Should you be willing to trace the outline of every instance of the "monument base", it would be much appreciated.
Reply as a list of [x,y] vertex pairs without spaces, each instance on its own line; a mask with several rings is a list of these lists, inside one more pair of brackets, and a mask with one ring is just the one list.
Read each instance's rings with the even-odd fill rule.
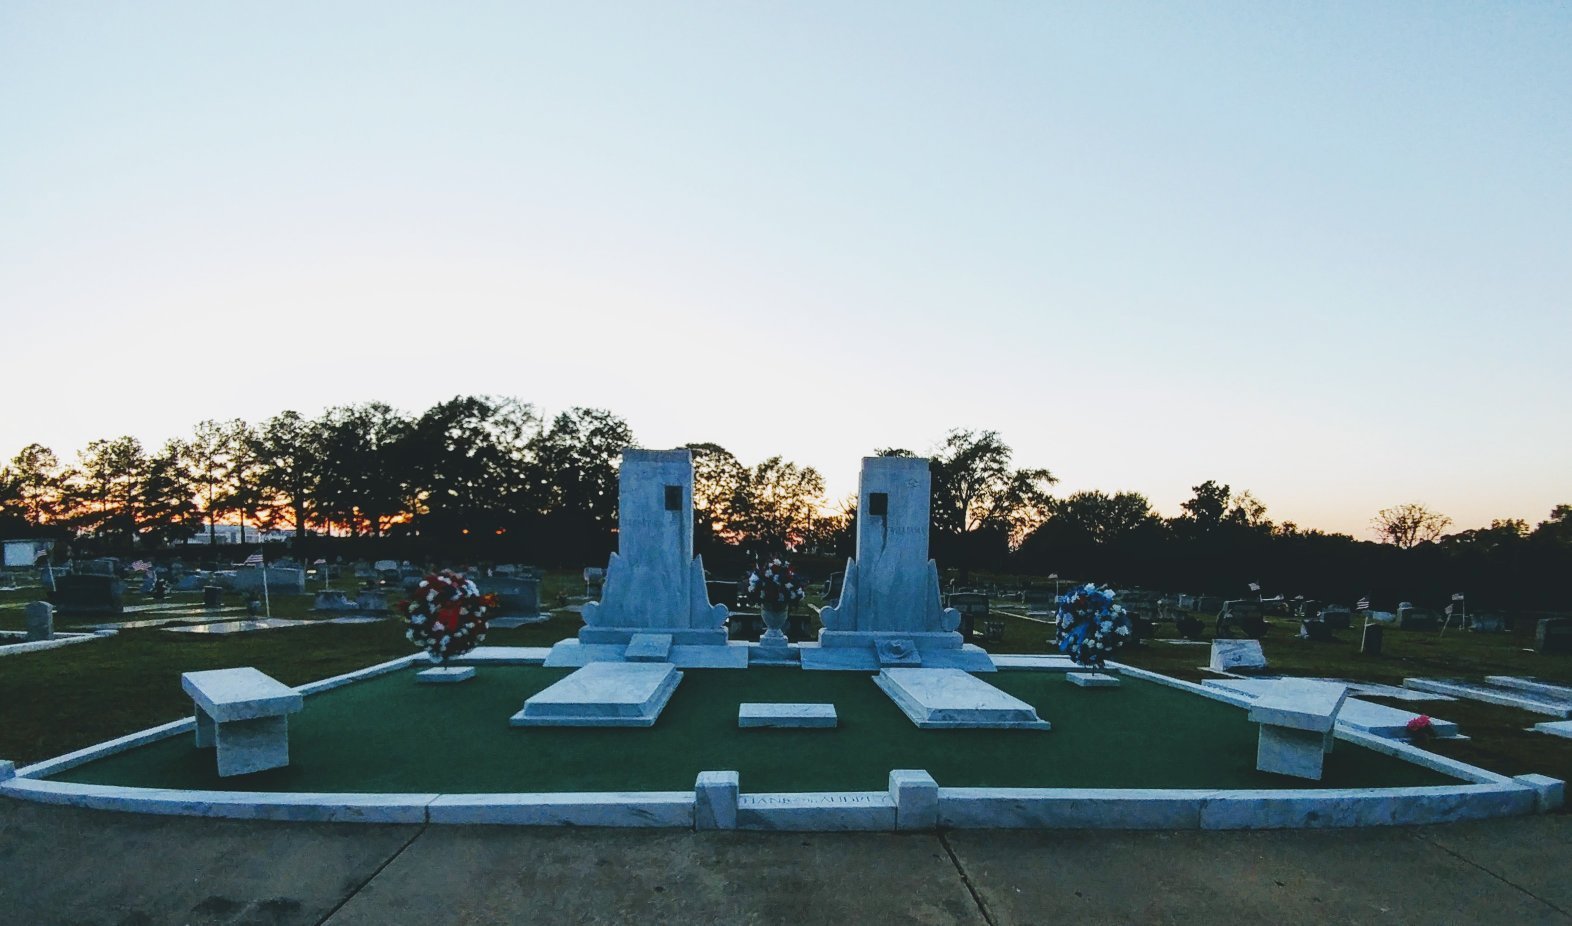
[[749,646],[747,663],[751,666],[759,665],[766,666],[783,666],[794,667],[799,666],[801,661],[798,648],[782,639],[778,642],[762,640],[757,644]]
[[[546,656],[543,665],[548,668],[581,667],[596,663],[639,662],[650,652],[642,640],[639,646],[633,646],[633,641],[618,643],[586,643],[579,640],[563,640],[554,645]],[[749,665],[749,644],[738,641],[715,645],[685,645],[672,643],[663,662],[645,664],[666,664],[685,669],[693,668],[741,669]],[[630,647],[634,650],[630,658]]]
[[812,670],[872,671],[892,667],[911,667],[957,669],[969,672],[991,672],[997,669],[988,653],[976,645],[964,643],[963,637],[958,632],[875,632],[822,630],[817,644],[799,644],[802,668]]
[[532,696],[510,720],[511,726],[652,727],[683,676],[671,664],[626,663],[597,663],[582,668]]
[[700,645],[724,645],[729,639],[725,628],[702,629],[683,627],[618,628],[584,626],[578,633],[579,642],[585,644],[621,644],[625,646],[636,636],[662,635],[670,637],[673,645],[681,646]]
[[977,728],[1050,730],[1051,725],[1039,717],[1031,705],[958,669],[883,669],[873,680],[920,729],[960,729]]

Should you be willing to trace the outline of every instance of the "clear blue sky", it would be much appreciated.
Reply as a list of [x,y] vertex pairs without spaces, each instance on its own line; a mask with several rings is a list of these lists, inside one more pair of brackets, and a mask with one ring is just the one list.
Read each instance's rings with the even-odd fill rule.
[[152,446],[207,417],[249,417],[379,398],[414,411],[461,392],[514,394],[547,410],[596,404],[624,414],[646,446],[715,440],[751,463],[775,453],[821,468],[838,494],[854,488],[858,458],[881,445],[927,450],[952,426],[999,429],[1025,465],[1048,466],[1072,489],[1140,490],[1167,514],[1208,477],[1254,491],[1275,519],[1364,535],[1378,507],[1420,499],[1469,528],[1501,516],[1541,520],[1572,488],[1572,7],[1548,3],[1082,4],[986,3],[10,4],[0,7],[0,314],[7,343],[0,456],[38,439],[68,456],[92,438],[130,432]]

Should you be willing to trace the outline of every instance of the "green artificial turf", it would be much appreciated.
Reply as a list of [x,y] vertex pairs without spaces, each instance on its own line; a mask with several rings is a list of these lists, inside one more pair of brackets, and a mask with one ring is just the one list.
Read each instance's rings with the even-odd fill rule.
[[[943,787],[1324,788],[1413,786],[1457,783],[1446,776],[1341,741],[1327,758],[1325,776],[1319,783],[1261,773],[1254,769],[1257,731],[1244,710],[1157,684],[1126,678],[1118,689],[1078,689],[1057,672],[998,672],[986,680],[1034,705],[1053,730],[918,730],[864,673],[806,672],[797,669],[689,670],[659,720],[652,728],[512,728],[507,722],[527,697],[572,671],[534,667],[482,667],[474,680],[454,685],[417,685],[410,669],[306,698],[304,710],[290,717],[291,766],[246,776],[218,779],[213,751],[195,749],[190,733],[109,757],[54,776],[61,780],[146,787],[266,791],[467,793],[691,789],[700,770],[738,770],[744,791],[883,790],[891,768],[927,769]],[[737,727],[737,706],[742,701],[835,703],[841,726],[832,730],[742,730]]]

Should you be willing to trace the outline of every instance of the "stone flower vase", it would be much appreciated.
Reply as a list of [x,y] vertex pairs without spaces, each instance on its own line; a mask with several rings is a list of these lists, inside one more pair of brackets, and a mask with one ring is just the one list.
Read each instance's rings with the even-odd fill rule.
[[762,619],[767,629],[761,638],[760,643],[783,644],[787,641],[783,633],[788,617],[788,611],[785,603],[763,602],[761,606]]

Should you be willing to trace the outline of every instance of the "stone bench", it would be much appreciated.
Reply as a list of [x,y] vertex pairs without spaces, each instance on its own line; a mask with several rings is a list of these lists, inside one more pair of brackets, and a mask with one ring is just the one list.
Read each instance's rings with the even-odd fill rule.
[[223,777],[245,774],[288,765],[288,714],[302,710],[303,698],[297,691],[251,667],[182,673],[182,688],[195,702],[195,743],[198,748],[216,747],[218,774]]
[[1337,684],[1284,678],[1257,697],[1250,707],[1248,719],[1260,724],[1257,759],[1257,770],[1315,780],[1322,778],[1324,754],[1331,751],[1337,715],[1347,698],[1347,687]]

